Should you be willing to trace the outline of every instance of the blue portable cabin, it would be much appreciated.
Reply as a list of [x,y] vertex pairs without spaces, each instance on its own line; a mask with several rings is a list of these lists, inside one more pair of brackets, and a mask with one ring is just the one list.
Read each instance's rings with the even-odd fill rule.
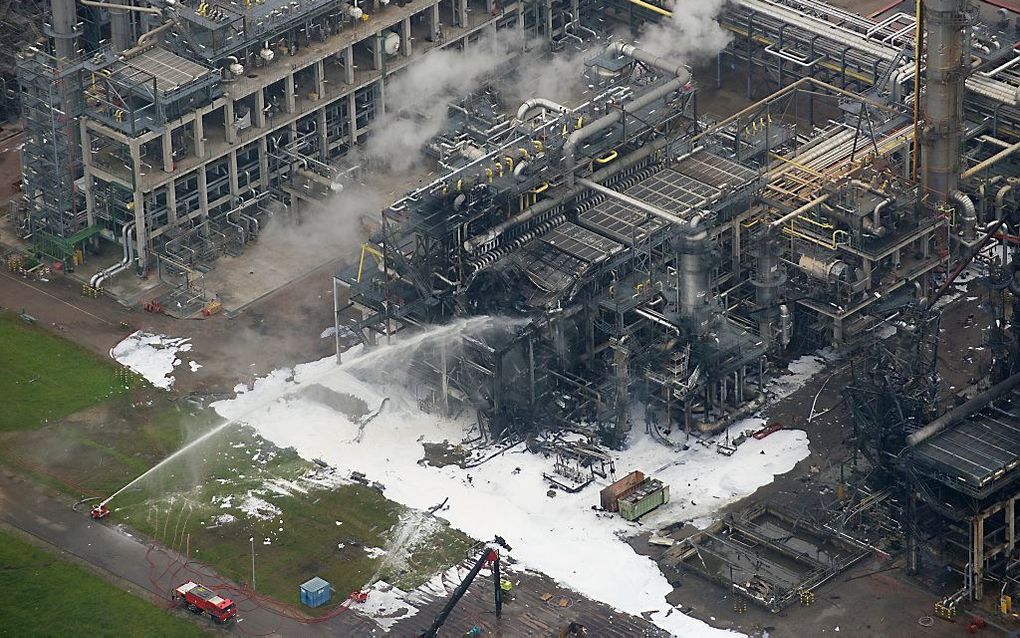
[[314,608],[329,602],[333,591],[330,583],[317,576],[300,585],[300,600],[302,604]]

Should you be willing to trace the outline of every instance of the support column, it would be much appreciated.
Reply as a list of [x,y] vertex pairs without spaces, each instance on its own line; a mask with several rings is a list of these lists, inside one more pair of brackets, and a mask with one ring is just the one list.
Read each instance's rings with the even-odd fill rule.
[[465,29],[469,27],[468,12],[468,0],[456,0],[455,4],[458,16],[458,26]]
[[431,43],[437,43],[441,40],[440,25],[440,19],[439,4],[437,3],[431,6],[428,11],[428,24]]
[[318,100],[323,100],[326,94],[325,77],[324,65],[322,60],[320,60],[314,64],[315,89]]
[[224,120],[226,141],[231,144],[235,144],[237,141],[237,130],[235,124],[235,120],[233,99],[229,95],[224,105]]
[[320,155],[320,159],[325,162],[328,158],[328,137],[326,113],[325,107],[317,109],[317,128],[319,139]]
[[178,217],[177,214],[176,191],[175,186],[175,179],[171,178],[171,179],[166,186],[167,208],[168,212],[168,226],[172,227],[176,225]]
[[261,128],[265,128],[267,125],[266,104],[264,88],[260,88],[255,93],[255,101],[254,118],[253,122],[256,127]]
[[[144,201],[141,190],[136,188],[133,194],[132,206],[135,220],[136,248],[137,261],[141,275],[145,270],[148,259],[147,250],[148,231],[145,212]],[[138,176],[141,172],[140,143],[136,140],[132,140],[129,147],[133,174]]]
[[91,226],[95,224],[95,198],[93,190],[94,181],[91,172],[92,163],[91,152],[91,134],[87,128],[85,119],[81,119],[79,123],[82,153],[82,158],[84,177],[83,183],[86,206],[87,225]]
[[1011,556],[1015,547],[1016,538],[1015,519],[1015,502],[1017,497],[1013,496],[1007,500],[1005,513],[1007,525],[1007,538],[1006,553],[1007,557]]
[[412,54],[412,45],[411,38],[412,34],[411,27],[411,20],[409,16],[402,21],[401,30],[401,53],[406,57],[410,57]]
[[355,81],[354,54],[353,49],[353,45],[348,45],[344,53],[344,60],[345,82],[349,85],[353,85]]
[[350,143],[352,146],[357,144],[358,131],[357,122],[357,111],[354,93],[353,91],[347,95],[348,103],[349,128],[350,132]]
[[144,275],[147,270],[148,255],[147,251],[148,229],[146,225],[146,216],[144,200],[141,191],[135,191],[133,201],[136,226],[136,252],[139,275]]
[[544,22],[545,26],[545,33],[546,39],[551,41],[553,36],[553,19],[552,0],[545,0],[544,4],[545,18]]
[[384,62],[383,39],[382,31],[374,35],[372,40],[371,47],[373,59],[373,69],[379,71],[383,71]]
[[170,129],[164,129],[162,136],[163,171],[172,174],[174,170],[172,133]]
[[983,596],[984,550],[984,514],[979,514],[972,519],[971,536],[972,550],[973,596],[974,600],[981,600]]
[[268,140],[263,136],[259,141],[260,180],[263,191],[268,191],[270,187],[269,162],[268,151]]
[[285,79],[285,112],[289,114],[295,112],[296,108],[296,91],[294,73],[289,73]]
[[229,185],[231,197],[231,209],[234,205],[239,191],[239,189],[237,153],[236,149],[232,149],[228,154],[228,169]]
[[199,208],[201,212],[201,217],[203,221],[207,220],[209,216],[209,204],[207,188],[207,173],[205,167],[200,167],[197,172],[197,184],[199,196]]
[[440,360],[441,390],[440,402],[442,414],[449,417],[449,389],[448,366],[448,356],[446,340],[442,340],[440,344]]
[[194,144],[195,154],[197,158],[204,159],[206,156],[206,152],[204,130],[204,111],[197,111],[193,126]]

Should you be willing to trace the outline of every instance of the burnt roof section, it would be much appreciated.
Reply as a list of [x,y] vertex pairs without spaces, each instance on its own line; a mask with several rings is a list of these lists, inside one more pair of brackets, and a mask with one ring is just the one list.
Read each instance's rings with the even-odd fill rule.
[[921,442],[912,450],[911,459],[914,469],[959,491],[977,498],[984,498],[1015,481],[1020,474],[1017,469],[1020,464],[1020,388],[1017,388],[971,414],[964,419]]

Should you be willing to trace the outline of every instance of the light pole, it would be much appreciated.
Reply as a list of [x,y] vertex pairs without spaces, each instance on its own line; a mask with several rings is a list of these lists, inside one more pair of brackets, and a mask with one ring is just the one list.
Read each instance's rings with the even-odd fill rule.
[[255,571],[255,557],[254,540],[254,536],[249,538],[251,545],[252,573],[252,589],[254,592],[256,588]]

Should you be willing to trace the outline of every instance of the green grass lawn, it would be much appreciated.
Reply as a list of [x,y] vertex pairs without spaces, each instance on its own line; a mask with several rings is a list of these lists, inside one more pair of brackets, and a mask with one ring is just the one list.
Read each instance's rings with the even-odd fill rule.
[[0,532],[0,600],[5,600],[1,633],[14,636],[69,636],[87,634],[91,636],[200,636],[204,633],[196,626],[163,610],[151,603],[126,592],[75,565],[65,562],[53,553],[39,549],[6,532]]
[[0,414],[0,431],[22,430],[36,427],[45,422],[56,420],[108,398],[125,392],[125,372],[111,360],[106,360],[42,328],[28,325],[15,315],[0,313],[0,396],[5,398],[4,407]]
[[[377,575],[400,588],[415,588],[439,571],[462,560],[471,542],[467,536],[434,519],[423,519],[426,532],[397,560],[382,556],[378,548],[387,548],[407,519],[417,515],[366,486],[342,484],[274,492],[268,485],[280,479],[299,482],[318,467],[298,457],[294,450],[281,450],[244,427],[231,426],[122,493],[111,504],[113,522],[126,524],[142,534],[181,551],[239,582],[251,582],[251,537],[255,538],[257,590],[278,600],[297,605],[299,584],[316,575],[332,582],[338,601]],[[109,496],[186,444],[222,421],[212,410],[199,410],[168,393],[136,381],[117,366],[39,328],[25,325],[18,317],[0,314],[0,395],[9,399],[0,415],[0,460],[71,496]],[[251,494],[271,504],[280,514],[254,517],[240,507]]]
[[[321,489],[301,480],[318,467],[300,458],[293,449],[280,449],[255,434],[251,429],[232,425],[123,492],[111,502],[112,521],[125,524],[143,534],[209,565],[238,582],[251,582],[251,545],[248,539],[255,537],[257,590],[283,602],[298,605],[298,585],[316,575],[332,583],[337,600],[364,586],[376,572],[386,581],[408,590],[421,584],[437,572],[462,560],[471,541],[467,536],[432,519],[419,542],[398,561],[387,560],[368,548],[386,548],[402,519],[414,514],[368,486],[343,484]],[[0,457],[38,475],[40,479],[75,497],[83,492],[107,497],[193,439],[222,422],[213,412],[182,407],[169,393],[144,387],[73,415],[56,424],[25,432],[0,433]],[[281,511],[277,516],[251,517],[240,506],[251,493]],[[273,492],[266,484],[281,480],[300,483],[306,491],[284,489],[291,494]],[[222,522],[221,516],[230,515],[234,520]],[[305,610],[313,614],[328,610]]]

